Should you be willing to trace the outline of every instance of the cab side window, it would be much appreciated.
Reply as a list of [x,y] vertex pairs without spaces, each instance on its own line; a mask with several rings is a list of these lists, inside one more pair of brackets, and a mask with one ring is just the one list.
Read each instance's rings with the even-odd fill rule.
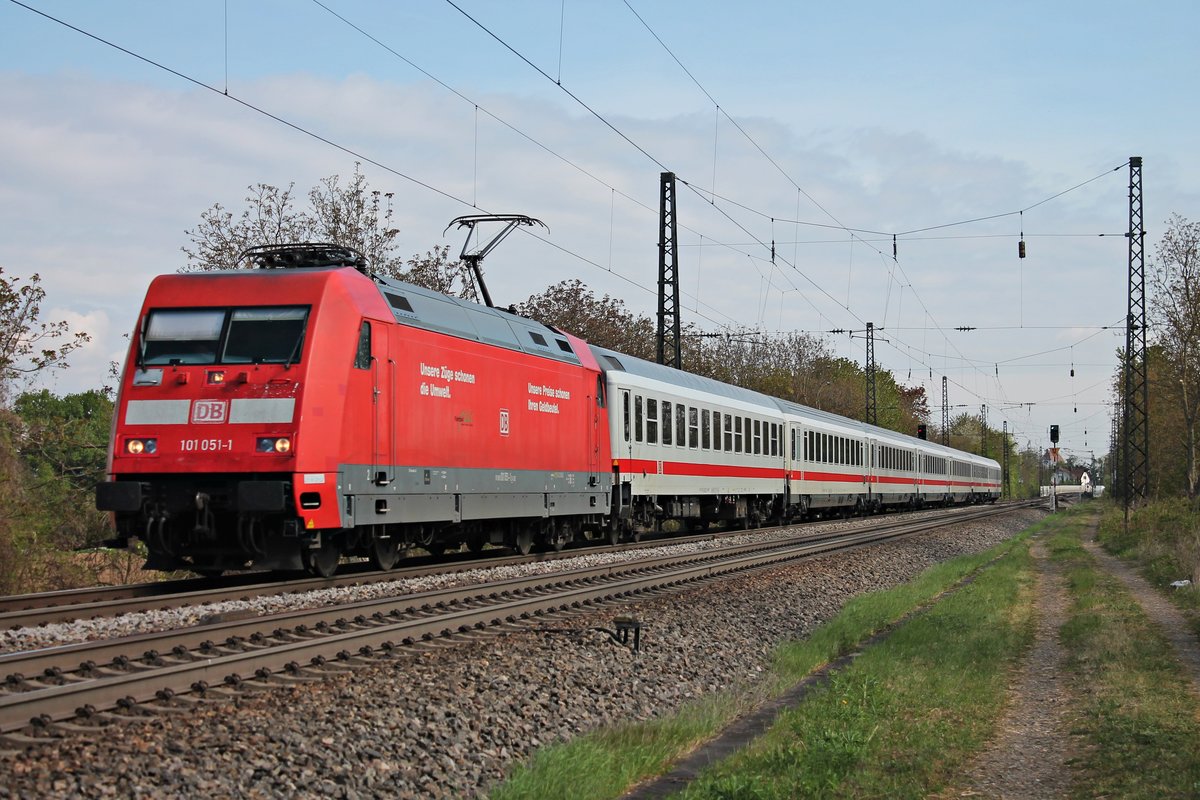
[[361,324],[359,333],[358,342],[354,363],[355,369],[370,369],[371,355],[371,326],[369,322],[364,320]]

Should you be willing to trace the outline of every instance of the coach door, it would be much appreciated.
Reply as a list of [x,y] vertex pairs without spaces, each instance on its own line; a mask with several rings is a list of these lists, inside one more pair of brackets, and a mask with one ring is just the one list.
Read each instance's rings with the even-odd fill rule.
[[804,441],[802,428],[800,424],[795,422],[788,422],[786,471],[785,472],[787,501],[789,505],[797,500],[799,492],[800,470],[802,469],[801,458],[803,454]]
[[588,427],[590,440],[588,444],[589,460],[589,473],[588,484],[590,488],[600,484],[600,449],[601,436],[606,434],[600,428],[602,416],[601,412],[606,403],[604,380],[603,374],[597,374],[594,396],[588,398],[592,418],[591,423]]
[[370,338],[372,393],[372,482],[382,487],[393,482],[394,476],[395,448],[395,400],[396,362],[390,357],[388,326],[364,320],[364,326],[368,326]]
[[874,495],[878,493],[879,487],[877,482],[878,464],[878,446],[876,438],[868,437],[865,444],[866,452],[864,455],[864,468],[865,480],[867,484],[867,496],[869,500],[874,500]]

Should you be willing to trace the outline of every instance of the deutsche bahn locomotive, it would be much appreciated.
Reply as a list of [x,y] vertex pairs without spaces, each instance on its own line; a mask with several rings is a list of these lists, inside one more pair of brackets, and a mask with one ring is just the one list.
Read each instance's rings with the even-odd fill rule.
[[147,568],[211,573],[247,568],[332,574],[343,556],[364,556],[381,569],[392,568],[402,551],[504,545],[522,553],[594,538],[614,543],[656,530],[701,529],[717,522],[740,528],[836,512],[868,513],[889,507],[992,501],[1000,495],[1000,466],[994,461],[607,350],[521,316],[370,274],[363,256],[346,247],[306,244],[248,250],[255,269],[163,275],[152,281],[135,327],[115,411],[108,480],[97,487],[97,508],[112,512],[121,546],[138,537],[148,548]]

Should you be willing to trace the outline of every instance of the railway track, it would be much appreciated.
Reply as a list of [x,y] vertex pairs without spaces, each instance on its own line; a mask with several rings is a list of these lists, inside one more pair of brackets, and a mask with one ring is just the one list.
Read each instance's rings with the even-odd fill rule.
[[[371,571],[365,563],[343,565],[344,572],[328,579],[312,578],[287,579],[265,573],[252,573],[211,578],[195,578],[0,597],[0,630],[38,626],[59,622],[115,616],[149,610],[192,606],[229,600],[239,600],[324,589],[363,585],[478,569],[574,558],[582,553],[606,553],[715,540],[746,534],[745,529],[641,540],[614,546],[591,546],[517,556],[498,550],[489,555],[457,553],[442,557],[420,557],[411,559],[409,564],[387,571]],[[949,515],[967,513],[971,510],[959,508],[939,513]],[[784,528],[760,528],[753,532],[766,532],[804,526],[788,526]]]
[[822,537],[811,536],[724,548],[683,555],[656,556],[633,562],[568,570],[555,574],[495,581],[476,585],[266,616],[214,619],[210,625],[0,656],[0,729],[11,747],[37,743],[53,728],[72,730],[92,728],[113,716],[107,709],[143,711],[186,707],[211,694],[315,679],[325,672],[373,662],[400,648],[454,637],[509,630],[546,615],[573,614],[665,590],[677,591],[710,580],[841,550],[851,549],[1007,512],[1013,504],[924,519],[908,519]]

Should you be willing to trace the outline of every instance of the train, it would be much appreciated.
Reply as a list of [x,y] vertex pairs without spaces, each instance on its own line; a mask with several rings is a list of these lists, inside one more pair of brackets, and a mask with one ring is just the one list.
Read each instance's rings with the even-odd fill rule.
[[96,487],[96,507],[112,516],[117,547],[142,540],[151,570],[189,570],[204,575],[247,569],[332,575],[344,558],[367,558],[377,569],[391,569],[405,552],[504,546],[520,553],[590,541],[617,544],[653,532],[755,527],[820,516],[994,501],[1001,495],[1000,466],[993,460],[612,351],[506,310],[470,302],[372,273],[363,255],[348,247],[305,243],[250,249],[247,269],[167,274],[152,279],[137,319],[116,399],[107,478]]

